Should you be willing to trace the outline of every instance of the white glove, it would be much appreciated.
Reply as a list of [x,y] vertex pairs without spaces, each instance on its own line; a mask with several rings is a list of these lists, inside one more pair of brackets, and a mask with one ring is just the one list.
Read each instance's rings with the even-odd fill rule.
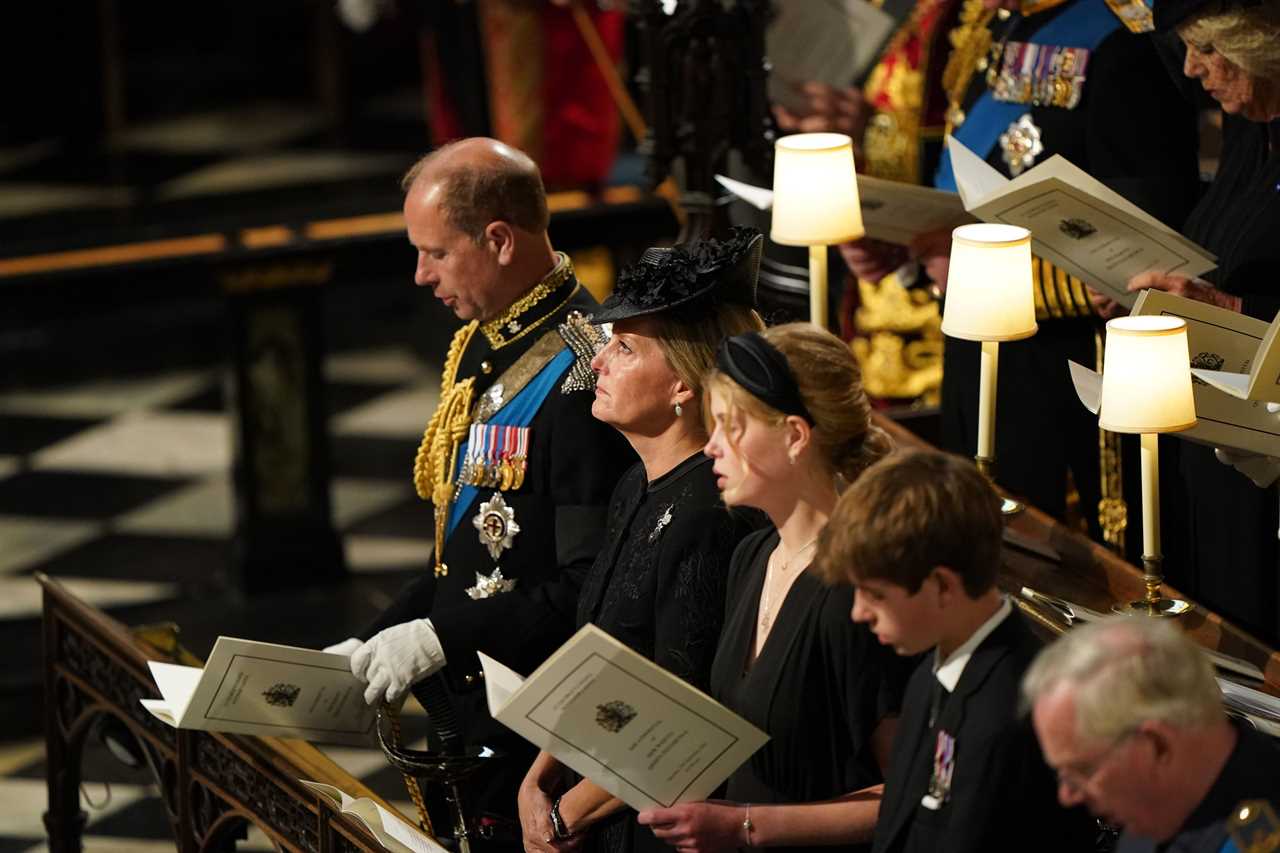
[[436,632],[429,619],[419,619],[386,628],[362,645],[351,656],[351,670],[354,676],[368,684],[363,698],[371,706],[382,700],[393,704],[406,693],[411,685],[444,667],[446,660]]
[[[1222,463],[1231,466],[1248,478],[1259,488],[1266,488],[1272,485],[1280,475],[1280,458],[1268,456],[1254,452],[1232,448],[1215,448],[1215,457]],[[1274,414],[1280,411],[1280,403],[1269,403],[1265,404],[1269,413]]]
[[362,641],[353,637],[339,643],[325,647],[322,651],[325,653],[341,655],[349,658],[362,644]]

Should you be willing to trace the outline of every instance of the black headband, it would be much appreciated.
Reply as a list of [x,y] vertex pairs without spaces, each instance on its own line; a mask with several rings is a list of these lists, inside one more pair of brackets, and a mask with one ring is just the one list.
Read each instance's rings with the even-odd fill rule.
[[717,353],[717,367],[755,397],[786,415],[801,416],[813,426],[815,421],[804,404],[793,372],[784,355],[765,340],[759,333],[749,332],[724,339]]

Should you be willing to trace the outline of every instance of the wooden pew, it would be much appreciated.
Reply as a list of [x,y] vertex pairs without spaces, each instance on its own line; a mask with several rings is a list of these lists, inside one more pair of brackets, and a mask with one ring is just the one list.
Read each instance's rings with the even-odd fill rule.
[[180,852],[235,850],[235,839],[248,824],[256,825],[280,850],[299,853],[385,850],[378,841],[354,819],[339,813],[297,781],[301,778],[329,783],[356,797],[369,797],[395,813],[395,809],[305,741],[175,730],[157,720],[138,703],[141,698],[159,698],[146,664],[148,660],[184,661],[140,639],[119,623],[71,595],[56,580],[38,574],[44,597],[43,632],[49,806],[44,818],[51,852],[79,853],[87,815],[80,809],[80,762],[86,739],[104,719],[122,724],[135,739],[161,793],[177,846]]
[[[1024,586],[1105,613],[1116,603],[1141,599],[1145,590],[1140,569],[1081,534],[1067,528],[1031,506],[1008,522],[1001,585],[1012,596],[1019,606],[1050,634],[1061,633],[1068,626],[1049,608],[1037,607],[1016,594]],[[1265,674],[1264,690],[1280,696],[1280,654],[1220,616],[1197,604],[1192,612],[1177,618],[1177,623],[1203,646],[1254,665]],[[877,413],[875,421],[893,437],[899,448],[928,448],[924,441],[894,421]],[[1162,589],[1165,596],[1192,600],[1167,584]],[[1242,488],[1251,487],[1242,479]]]

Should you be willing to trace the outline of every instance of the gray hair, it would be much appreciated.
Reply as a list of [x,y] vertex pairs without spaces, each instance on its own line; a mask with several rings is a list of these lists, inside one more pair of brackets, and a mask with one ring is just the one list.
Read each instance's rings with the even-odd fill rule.
[[1063,686],[1073,688],[1077,735],[1091,740],[1114,741],[1135,730],[1144,721],[1156,720],[1183,727],[1203,726],[1226,719],[1221,696],[1210,660],[1197,646],[1169,621],[1142,616],[1114,616],[1071,630],[1042,651],[1025,674],[1022,685],[1024,712],[1040,699]]
[[1249,75],[1280,84],[1280,1],[1267,0],[1256,6],[1245,8],[1231,8],[1225,11],[1194,16],[1178,26],[1178,34],[1193,44],[1208,45]]

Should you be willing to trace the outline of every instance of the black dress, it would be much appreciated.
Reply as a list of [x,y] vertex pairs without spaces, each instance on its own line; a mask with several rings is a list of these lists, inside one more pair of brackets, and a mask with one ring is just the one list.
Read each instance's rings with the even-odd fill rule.
[[[756,512],[725,509],[716,486],[711,460],[698,453],[650,484],[642,464],[636,464],[619,481],[610,504],[607,538],[581,591],[578,608],[578,626],[590,622],[697,688],[706,690],[722,621],[729,560],[740,540],[762,522]],[[596,851],[669,850],[668,846],[635,821],[636,812],[629,808],[593,827],[587,841]]]
[[729,575],[730,591],[723,632],[712,670],[711,695],[769,734],[771,740],[728,780],[726,798],[737,803],[801,803],[827,800],[884,781],[871,747],[871,735],[884,717],[896,715],[915,659],[904,659],[880,644],[865,626],[851,622],[852,587],[828,587],[806,570],[797,577],[783,601],[760,655],[752,662],[756,640],[757,615],[769,556],[780,540],[776,529],[771,528],[749,535],[735,552]]
[[[1171,575],[1169,580],[1194,598],[1273,645],[1280,641],[1280,552],[1277,547],[1278,504],[1276,488],[1259,489],[1238,472],[1214,459],[1212,449],[1184,441],[1178,444],[1186,490],[1188,553],[1186,576]],[[1218,255],[1219,268],[1205,276],[1224,291],[1243,297],[1243,312],[1270,323],[1280,308],[1280,287],[1276,283],[1280,257],[1280,121],[1265,125],[1226,115],[1221,162],[1216,178],[1186,224],[1186,235]]]

